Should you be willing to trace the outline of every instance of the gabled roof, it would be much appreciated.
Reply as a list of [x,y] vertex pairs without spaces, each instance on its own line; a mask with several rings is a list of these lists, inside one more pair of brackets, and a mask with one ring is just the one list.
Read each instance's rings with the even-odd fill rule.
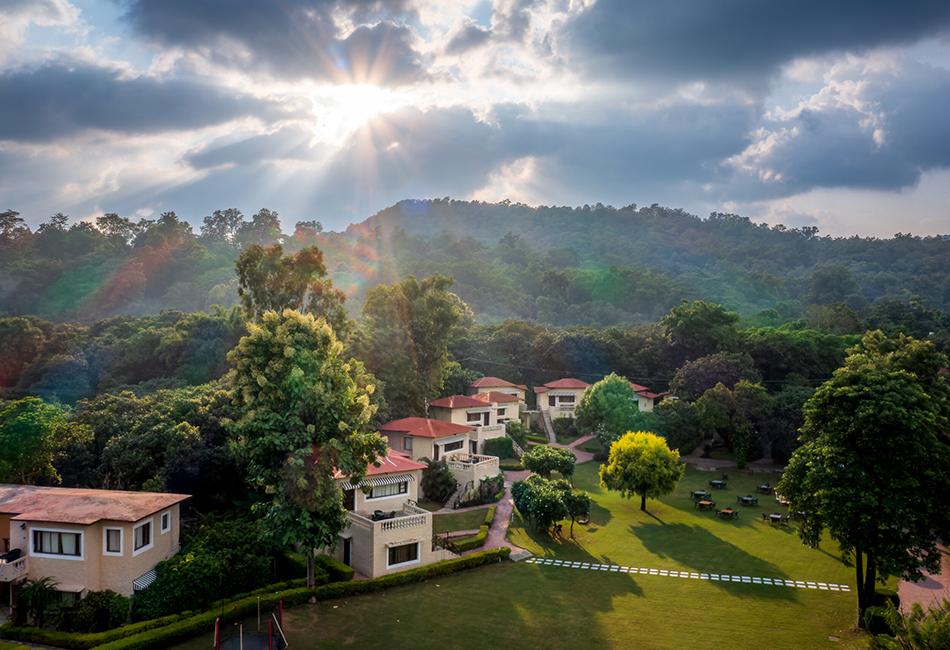
[[647,391],[651,390],[647,387],[636,383],[631,381],[629,383],[634,392],[639,393],[643,391]]
[[[366,471],[366,476],[372,476],[407,472],[425,469],[426,465],[422,463],[415,461],[400,453],[388,448],[386,455],[381,457],[374,463],[369,464]],[[334,478],[339,479],[346,478],[345,474],[337,469],[334,474]]]
[[435,400],[430,403],[430,407],[448,408],[450,409],[461,408],[484,407],[486,406],[484,402],[475,398],[474,396],[454,395],[441,398]]
[[[564,378],[547,383],[540,387],[536,387],[534,392],[546,392],[547,390],[568,389],[586,389],[590,384],[575,378]],[[538,390],[542,388],[544,390]]]
[[495,391],[491,391],[487,393],[480,393],[474,396],[473,397],[483,403],[489,402],[492,403],[517,403],[521,400],[516,396]]
[[520,385],[512,383],[497,377],[490,376],[480,378],[472,382],[470,387],[479,388],[515,388],[523,391],[527,391],[527,387],[524,385]]
[[166,493],[50,487],[3,484],[0,487],[0,513],[12,515],[13,520],[89,525],[104,520],[134,522],[186,500],[190,495]]
[[637,395],[649,399],[655,399],[661,396],[660,394],[652,392],[648,390],[640,390],[642,391],[637,391]]
[[419,417],[408,417],[389,422],[379,427],[381,433],[401,433],[416,437],[438,438],[463,434],[471,432],[471,427],[464,426],[438,420]]

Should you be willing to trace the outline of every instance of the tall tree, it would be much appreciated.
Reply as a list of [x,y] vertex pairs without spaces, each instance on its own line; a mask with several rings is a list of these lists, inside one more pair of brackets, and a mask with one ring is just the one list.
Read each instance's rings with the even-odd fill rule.
[[741,379],[760,381],[761,377],[756,369],[752,358],[747,353],[718,352],[711,355],[704,356],[687,362],[677,370],[670,385],[670,389],[674,394],[682,399],[693,401],[697,399],[708,389],[720,382],[730,389]]
[[669,448],[662,437],[646,432],[629,432],[621,436],[611,447],[607,463],[601,466],[599,474],[601,484],[609,490],[619,491],[624,498],[630,498],[635,495],[639,495],[641,499],[640,509],[646,513],[646,498],[655,498],[672,492],[685,472],[685,466],[679,462],[679,453]]
[[0,212],[0,243],[7,242],[11,242],[31,232],[26,225],[25,220],[20,217],[20,213],[10,209]]
[[269,246],[280,242],[282,237],[278,213],[265,208],[263,208],[252,216],[251,222],[242,222],[235,232],[235,240],[241,245],[245,247],[253,245]]
[[319,317],[324,317],[333,328],[338,338],[345,339],[349,334],[351,327],[344,305],[345,295],[334,287],[328,277],[323,255],[319,248],[312,246],[303,249],[291,255],[284,255],[282,245],[276,244],[265,248],[257,245],[252,245],[241,252],[236,262],[236,269],[239,283],[238,292],[243,307],[250,318],[258,319],[268,310],[279,311],[290,309],[309,312]]
[[940,371],[948,363],[945,355],[938,353],[932,343],[903,336],[889,338],[878,331],[867,333],[830,380],[824,383],[806,403],[801,447],[793,453],[779,486],[793,510],[806,513],[798,534],[807,545],[817,546],[825,529],[854,563],[860,625],[864,626],[864,612],[873,602],[876,582],[894,574],[913,580],[922,579],[922,570],[937,572],[940,561],[938,540],[950,538],[950,511],[945,500],[950,491],[950,389]]
[[23,399],[0,404],[0,482],[28,484],[41,483],[60,483],[60,477],[53,464],[68,446],[77,440],[90,435],[87,427],[69,422],[65,410],[55,405],[46,403],[35,397],[28,397]]
[[723,306],[699,300],[685,301],[671,309],[660,321],[660,325],[673,347],[681,354],[683,359],[692,359],[719,351],[732,349],[736,345],[738,338],[737,324],[739,319],[738,314],[726,310]]
[[235,242],[237,234],[245,223],[243,213],[235,208],[229,208],[222,210],[215,210],[209,215],[205,216],[200,230],[202,238],[211,241],[216,241],[230,244]]
[[410,276],[398,284],[377,286],[369,291],[363,310],[363,325],[357,344],[358,355],[382,382],[385,398],[393,412],[402,415],[424,415],[428,401],[440,395],[449,369],[448,344],[458,327],[470,317],[467,306],[449,290],[453,280],[444,276],[435,276],[419,280]]
[[228,377],[239,414],[233,425],[239,451],[247,461],[249,482],[256,502],[254,509],[265,521],[268,529],[284,547],[299,543],[307,550],[308,577],[312,579],[312,549],[334,545],[338,534],[347,523],[342,494],[333,477],[337,470],[349,475],[354,483],[362,479],[368,465],[385,452],[386,446],[381,437],[368,428],[374,410],[369,399],[374,387],[360,362],[343,357],[343,347],[325,320],[286,308],[282,313],[265,312],[259,322],[248,323],[249,332],[228,355],[233,367]]
[[706,391],[695,404],[700,423],[708,434],[717,433],[731,449],[736,458],[737,465],[742,469],[749,461],[760,457],[769,440],[767,433],[774,406],[774,400],[761,385],[741,379],[732,390],[720,383]]
[[605,446],[617,439],[625,432],[631,430],[635,424],[639,410],[637,396],[629,381],[612,373],[587,388],[582,397],[575,414],[577,426],[580,431],[594,432]]
[[550,478],[551,473],[556,471],[563,477],[569,479],[573,476],[576,462],[576,456],[571,450],[543,445],[534,445],[523,455],[522,460],[525,468],[545,478]]

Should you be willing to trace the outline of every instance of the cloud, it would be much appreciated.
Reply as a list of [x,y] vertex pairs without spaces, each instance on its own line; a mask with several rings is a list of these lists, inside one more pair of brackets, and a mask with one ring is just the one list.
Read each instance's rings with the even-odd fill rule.
[[212,142],[186,155],[185,160],[188,164],[197,169],[205,169],[227,165],[251,165],[265,162],[284,161],[315,161],[325,149],[311,144],[312,134],[297,126],[286,126],[275,131],[239,139],[232,137]]
[[950,166],[950,126],[946,118],[946,106],[950,105],[950,71],[917,62],[903,61],[889,65],[876,65],[873,60],[855,60],[837,65],[827,77],[823,88],[791,110],[767,117],[749,147],[729,162],[754,180],[752,192],[765,196],[787,196],[822,187],[861,188],[885,190],[896,190],[915,185],[924,171]]
[[[215,63],[242,69],[253,68],[279,78],[325,80],[340,83],[406,84],[425,78],[426,74],[420,55],[413,48],[413,32],[400,19],[409,19],[414,13],[406,0],[363,0],[352,2],[333,0],[285,0],[281,2],[261,2],[257,0],[131,0],[125,16],[138,33],[167,47],[179,47],[198,54]],[[346,32],[338,21],[341,15],[354,27]]]
[[490,42],[503,43],[521,43],[526,39],[531,25],[531,10],[539,4],[539,0],[494,0],[492,7],[491,27],[483,27],[470,17],[464,17],[450,35],[444,51],[451,55],[457,55],[482,46]]
[[279,113],[272,105],[234,91],[199,82],[183,80],[161,80],[145,76],[126,77],[120,71],[85,63],[60,60],[29,68],[18,68],[0,73],[0,96],[17,100],[0,102],[0,140],[41,142],[72,136],[91,130],[124,133],[148,133],[194,129],[250,115],[275,117]]
[[661,83],[724,82],[762,91],[767,81],[785,64],[802,57],[811,57],[826,53],[861,52],[880,46],[912,43],[927,36],[945,33],[950,25],[950,4],[944,0],[917,0],[896,5],[889,0],[867,0],[857,3],[822,0],[800,0],[796,2],[748,2],[744,0],[674,0],[670,2],[632,2],[628,0],[600,0],[566,20],[558,34],[559,53],[573,64],[593,75],[648,80]]
[[77,29],[80,23],[80,12],[66,0],[1,0],[0,5],[0,63],[19,50],[24,41],[27,28],[33,25],[44,27],[57,27],[71,29]]

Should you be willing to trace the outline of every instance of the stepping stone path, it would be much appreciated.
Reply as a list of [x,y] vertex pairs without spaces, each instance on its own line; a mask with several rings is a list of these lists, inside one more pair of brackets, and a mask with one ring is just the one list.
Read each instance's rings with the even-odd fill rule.
[[841,592],[850,592],[850,586],[845,584],[805,581],[776,578],[730,575],[724,574],[622,566],[617,565],[567,561],[548,558],[531,557],[524,560],[526,563],[554,567],[607,572],[645,575],[685,579],[754,584],[775,587],[786,587]]

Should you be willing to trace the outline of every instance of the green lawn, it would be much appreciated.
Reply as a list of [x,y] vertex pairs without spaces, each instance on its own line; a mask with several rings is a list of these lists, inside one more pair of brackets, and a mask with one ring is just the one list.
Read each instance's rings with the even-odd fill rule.
[[569,444],[574,441],[581,437],[581,433],[573,432],[575,433],[561,434],[556,434],[556,441],[561,444]]
[[483,523],[486,515],[487,507],[464,512],[438,515],[433,515],[433,532],[437,534],[447,532],[462,530],[476,530]]
[[578,448],[591,453],[595,453],[599,452],[603,450],[603,446],[597,438],[595,437],[579,446]]
[[444,504],[434,501],[426,499],[420,499],[417,503],[418,506],[431,512],[434,512],[444,507]]

